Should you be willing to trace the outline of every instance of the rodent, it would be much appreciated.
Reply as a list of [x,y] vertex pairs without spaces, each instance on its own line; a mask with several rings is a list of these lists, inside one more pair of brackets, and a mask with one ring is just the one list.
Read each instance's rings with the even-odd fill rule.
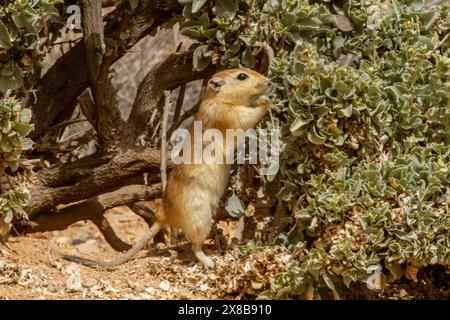
[[[150,229],[149,233],[138,241],[127,253],[114,260],[105,262],[91,260],[73,256],[63,256],[64,259],[88,266],[98,266],[108,268],[122,264],[129,260],[139,251],[167,224],[181,229],[192,244],[192,249],[197,259],[208,268],[213,268],[214,261],[203,252],[202,246],[210,232],[215,212],[228,183],[230,172],[230,164],[186,164],[182,163],[174,167],[169,176],[166,189],[163,197],[162,214],[155,214],[156,220]],[[209,80],[198,111],[194,117],[194,121],[201,121],[203,130],[212,128],[220,130],[225,138],[225,129],[241,129],[245,130],[255,127],[265,115],[270,105],[266,95],[271,91],[271,83],[267,78],[255,71],[245,68],[237,68],[218,72]],[[225,156],[226,148],[219,150]]]

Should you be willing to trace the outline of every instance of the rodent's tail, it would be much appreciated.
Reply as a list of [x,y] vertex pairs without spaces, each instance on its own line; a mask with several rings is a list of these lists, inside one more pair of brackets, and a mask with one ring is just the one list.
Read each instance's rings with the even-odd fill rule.
[[121,256],[114,260],[108,261],[98,261],[92,260],[70,255],[64,255],[63,259],[73,262],[81,264],[87,266],[98,266],[104,268],[111,268],[122,264],[128,261],[140,251],[162,228],[162,222],[155,221],[150,230],[148,234],[140,239],[131,249]]

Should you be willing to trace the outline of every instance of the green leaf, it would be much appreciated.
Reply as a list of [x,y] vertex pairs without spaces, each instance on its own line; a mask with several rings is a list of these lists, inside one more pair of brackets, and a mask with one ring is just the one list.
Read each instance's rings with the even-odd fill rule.
[[208,58],[204,56],[208,49],[208,45],[202,45],[198,47],[194,50],[193,57],[193,65],[195,70],[200,71],[204,70],[209,64],[212,61]]
[[135,10],[137,7],[139,3],[139,0],[130,0],[130,6],[132,10]]
[[425,29],[427,29],[431,27],[439,17],[440,14],[438,10],[434,10],[425,14],[421,17],[421,21],[423,24]]
[[[52,4],[42,4],[42,12],[44,15],[48,15],[59,16],[59,13],[55,6]],[[132,1],[137,1],[135,0],[129,0]]]
[[210,23],[209,16],[207,12],[204,12],[198,19],[198,20],[203,27],[206,28],[208,27]]
[[16,14],[12,15],[12,19],[17,28],[20,29],[24,28],[26,24],[26,16],[24,15],[20,12],[19,12]]
[[316,130],[315,126],[313,126],[311,130],[307,132],[307,137],[310,142],[317,145],[320,145],[326,142],[326,138],[319,135]]
[[300,30],[307,31],[318,31],[327,30],[328,28],[324,26],[320,20],[316,18],[306,18],[299,21],[298,20],[297,25]]
[[424,0],[412,0],[410,3],[411,6],[416,10],[421,10],[424,4]]
[[12,127],[15,130],[23,137],[27,136],[32,129],[33,128],[32,125],[18,122],[13,122]]
[[419,36],[418,39],[418,41],[426,46],[427,46],[428,49],[431,50],[434,48],[434,45],[431,39],[428,37],[423,36]]
[[218,17],[231,16],[235,14],[238,10],[238,5],[237,0],[216,0],[215,4],[216,12]]
[[216,34],[216,38],[219,42],[220,44],[225,45],[226,43],[226,36],[225,32],[221,31],[223,30],[218,30]]
[[7,50],[13,47],[12,46],[10,35],[7,28],[4,23],[0,21],[0,48],[6,49]]
[[307,124],[313,120],[314,120],[314,116],[308,113],[309,114],[304,114],[297,116],[297,117],[293,122],[290,127],[290,130],[292,133],[300,129]]
[[247,46],[247,47],[243,54],[242,55],[242,62],[244,65],[245,66],[249,68],[253,68],[255,65],[255,58],[253,55],[251,48]]
[[254,45],[256,43],[257,39],[258,38],[254,35],[242,35],[238,37],[245,43],[245,45],[249,47]]
[[[14,90],[18,89],[23,86],[23,78],[21,70],[18,66],[14,65],[12,69],[12,71],[11,75],[6,76],[2,75],[0,77],[0,91],[4,93],[9,90]],[[1,71],[7,73],[9,72],[9,68],[8,71],[3,70]]]
[[192,26],[190,27],[185,27],[181,29],[180,33],[183,35],[192,39],[199,39],[202,37],[202,33],[200,31],[200,26]]
[[303,209],[294,213],[296,219],[301,220],[310,221],[312,217],[312,216],[308,211],[307,209]]
[[34,142],[29,138],[24,138],[21,143],[22,145],[22,150],[31,150],[33,148],[33,144]]
[[29,123],[31,121],[32,113],[30,109],[26,108],[20,111],[19,121],[23,123]]
[[3,152],[7,153],[12,151],[13,150],[13,146],[12,144],[9,140],[7,136],[3,136],[1,141],[0,142],[0,151]]
[[20,149],[21,145],[21,140],[19,134],[17,132],[13,132],[8,135],[8,138],[10,142],[16,149]]
[[207,1],[208,0],[193,0],[192,3],[192,13],[195,13],[199,11]]
[[396,103],[399,103],[399,101],[402,96],[402,92],[400,88],[396,86],[389,86],[385,88],[386,92],[393,98],[394,98]]
[[327,274],[323,274],[323,278],[325,283],[330,290],[332,291],[334,299],[336,300],[340,300],[340,297],[336,289],[332,280]]
[[338,28],[342,31],[347,32],[349,32],[353,30],[353,26],[351,22],[346,16],[342,15],[336,15],[336,19],[335,23]]
[[350,118],[352,114],[353,110],[353,108],[351,104],[349,104],[346,108],[338,110],[338,115],[340,116],[344,116],[348,118]]
[[1,132],[4,134],[8,134],[11,130],[12,126],[12,122],[9,120],[7,119],[5,119],[1,121]]
[[18,170],[19,166],[19,162],[17,161],[13,161],[9,163],[9,166],[12,172],[16,172]]
[[225,204],[225,209],[229,215],[235,218],[239,218],[244,214],[245,208],[243,202],[233,193],[227,201],[226,206]]

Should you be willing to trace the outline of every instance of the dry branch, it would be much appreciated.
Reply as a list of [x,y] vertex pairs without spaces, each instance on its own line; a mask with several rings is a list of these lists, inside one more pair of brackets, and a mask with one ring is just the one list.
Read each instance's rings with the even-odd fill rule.
[[95,105],[90,93],[89,90],[84,90],[78,98],[78,103],[82,113],[86,118],[94,129],[97,130],[96,118],[95,111]]
[[160,156],[159,151],[148,149],[135,150],[137,149],[117,153],[112,155],[108,154],[101,156],[96,155],[87,157],[68,164],[59,164],[53,167],[41,170],[36,177],[37,183],[30,187],[31,200],[25,209],[31,217],[39,213],[53,210],[56,206],[82,200],[128,184],[130,178],[141,175],[145,172],[159,172]]
[[142,217],[150,227],[155,221],[155,213],[143,202],[136,202],[132,204],[129,204],[128,207],[135,213]]
[[175,130],[186,120],[193,116],[197,112],[200,105],[200,102],[193,107],[189,110],[187,111],[180,117],[175,121],[174,121],[172,125],[168,131],[167,136],[168,137],[170,138]]
[[[31,99],[31,105],[35,127],[31,137],[35,140],[45,133],[49,127],[69,118],[72,114],[75,106],[77,97],[89,86],[89,76],[86,69],[85,43],[81,41],[58,60],[39,81],[36,87],[36,99]],[[153,1],[140,1],[138,7],[132,14],[129,20],[130,24],[139,30],[139,35],[135,38],[128,39],[114,57],[115,61],[122,56],[140,39],[156,30],[158,26],[170,20],[174,14],[181,14],[182,6],[175,0],[155,0]],[[124,15],[129,9],[129,3],[122,3],[113,12],[106,17],[105,38],[116,38],[116,34]]]
[[161,137],[161,159],[160,170],[162,187],[163,195],[167,184],[167,172],[166,155],[167,139],[166,134],[167,136],[167,131],[168,119],[171,105],[170,100],[170,91],[164,91],[164,97],[165,101],[163,113]]
[[90,199],[72,204],[59,209],[52,213],[45,213],[41,214],[34,219],[36,226],[22,230],[25,232],[38,232],[59,230],[63,230],[75,222],[86,220],[90,220],[95,223],[113,249],[120,251],[128,250],[130,246],[119,239],[103,215],[106,210],[123,205],[127,205],[139,201],[159,197],[161,193],[161,184],[156,184],[151,186],[139,185],[132,185],[120,188],[114,191],[90,198]]
[[110,245],[114,250],[123,252],[129,250],[132,246],[126,243],[119,238],[110,224],[107,218],[103,216],[99,216],[92,219],[91,220],[97,227],[104,237],[104,238]]
[[184,102],[184,98],[187,84],[185,83],[180,86],[179,92],[178,96],[175,110],[173,118],[173,121],[177,121],[179,118],[181,114],[182,108]]
[[114,138],[115,128],[123,126],[120,111],[114,100],[114,96],[109,75],[109,70],[112,63],[118,58],[118,49],[125,43],[120,37],[121,33],[126,30],[130,21],[131,12],[127,10],[124,11],[118,30],[115,31],[114,48],[108,48],[109,53],[105,54],[107,49],[105,46],[101,3],[95,0],[82,0],[83,35],[90,80],[90,84],[95,106],[93,114],[93,127],[97,132],[101,148],[105,147],[104,144],[110,144]]
[[103,25],[102,10],[102,6],[100,2],[95,0],[81,0],[82,10],[83,36],[87,61],[87,66],[89,71],[90,81],[94,85],[98,78],[103,59],[104,50],[105,50]]
[[[183,84],[191,81],[205,78],[211,75],[216,69],[211,66],[200,72],[193,70],[192,63],[192,52],[188,51],[178,53],[174,53],[151,69],[139,86],[136,99],[133,105],[128,121],[128,127],[124,136],[128,137],[127,144],[135,144],[139,137],[143,137],[147,136],[148,126],[149,121],[152,115],[152,111],[162,104],[163,94],[165,90],[172,90]],[[151,132],[149,136],[153,136],[154,132]],[[156,117],[161,117],[161,112]]]

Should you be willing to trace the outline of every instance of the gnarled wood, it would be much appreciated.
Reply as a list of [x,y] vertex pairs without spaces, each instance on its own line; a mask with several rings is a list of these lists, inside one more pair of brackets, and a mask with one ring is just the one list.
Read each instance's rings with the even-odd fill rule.
[[[73,112],[77,98],[89,85],[89,74],[86,69],[87,62],[85,52],[85,43],[81,41],[59,59],[46,73],[40,80],[35,88],[35,99],[31,99],[31,107],[33,114],[34,130],[31,135],[32,140],[38,139],[50,127],[69,117]],[[138,40],[155,31],[157,27],[171,19],[174,14],[181,14],[182,6],[175,0],[154,0],[152,1],[140,1],[137,9],[133,11],[128,23],[139,30],[137,37],[128,39],[114,57],[114,62],[126,53]],[[122,3],[111,13],[106,17],[105,38],[116,38],[122,18],[129,7],[129,3]]]
[[[136,141],[142,141],[137,137],[143,137],[147,136],[149,121],[153,110],[157,109],[161,104],[165,90],[172,90],[183,84],[191,81],[205,78],[213,74],[216,68],[211,66],[200,72],[193,70],[192,63],[192,52],[188,51],[172,53],[171,55],[151,69],[139,86],[136,99],[133,105],[128,121],[128,125],[123,136],[127,137],[126,144],[135,144]],[[163,112],[159,112],[157,119],[161,118]],[[154,132],[152,131],[148,136],[152,136]],[[158,130],[154,127],[153,130]],[[131,143],[130,139],[134,140]]]
[[150,199],[161,196],[161,184],[158,183],[150,186],[142,185],[131,185],[97,196],[58,209],[54,212],[49,212],[41,214],[35,217],[34,221],[36,225],[32,228],[24,228],[20,231],[27,232],[37,232],[63,230],[72,224],[79,221],[88,220],[94,222],[104,236],[106,241],[110,244],[112,248],[118,251],[123,251],[128,250],[131,246],[122,241],[115,233],[109,223],[103,215],[106,210],[119,206],[131,204],[137,201]]
[[159,151],[150,149],[135,149],[113,154],[107,154],[101,157],[95,156],[90,156],[69,164],[59,164],[53,167],[40,171],[36,177],[37,183],[30,187],[30,192],[31,198],[28,205],[25,209],[31,217],[44,211],[52,211],[56,206],[82,200],[90,197],[124,185],[129,184],[128,179],[146,172],[159,172],[160,155]]

